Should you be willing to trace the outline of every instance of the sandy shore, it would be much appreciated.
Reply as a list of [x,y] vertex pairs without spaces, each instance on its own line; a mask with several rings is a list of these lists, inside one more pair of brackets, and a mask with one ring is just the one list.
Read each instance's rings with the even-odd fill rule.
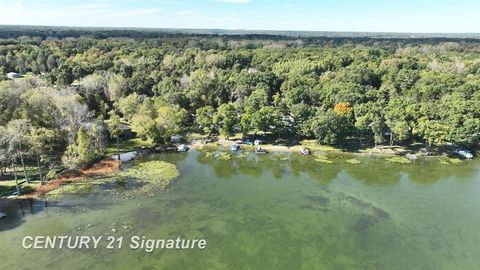
[[[331,147],[320,147],[308,145],[298,145],[290,146],[265,144],[267,145],[259,145],[264,149],[270,152],[300,153],[302,149],[306,148],[310,149],[314,153],[318,152],[321,153],[327,153],[346,154],[356,156],[377,156],[384,157],[397,156],[406,154],[406,151],[402,149],[398,149],[394,150],[388,147],[384,147],[373,149],[363,150],[356,152],[350,152],[335,148]],[[206,144],[199,141],[196,141],[191,144],[191,147],[197,150],[201,150],[205,147],[213,146],[230,149],[230,147],[236,142],[227,140],[219,140],[219,141],[211,143]],[[244,144],[240,144],[241,147],[253,150],[255,146],[249,146]],[[420,152],[415,154],[420,155]]]

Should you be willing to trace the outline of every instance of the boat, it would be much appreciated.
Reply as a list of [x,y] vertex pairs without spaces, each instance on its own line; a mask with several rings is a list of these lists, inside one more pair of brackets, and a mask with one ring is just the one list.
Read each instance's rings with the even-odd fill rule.
[[406,154],[406,158],[410,160],[411,161],[415,162],[418,158],[416,155],[412,154]]
[[473,159],[473,155],[470,151],[466,150],[458,149],[453,152],[456,155],[469,160],[472,159]]
[[308,148],[304,148],[300,150],[300,153],[305,156],[311,155],[311,153],[309,149]]
[[177,150],[179,152],[187,152],[189,149],[189,147],[183,144],[179,146],[178,145]]
[[233,152],[237,152],[241,150],[241,147],[239,145],[235,144],[234,143],[231,147],[231,151]]
[[258,147],[255,149],[255,153],[260,154],[267,154],[268,152],[268,151],[260,147]]
[[123,153],[119,155],[117,154],[116,154],[110,157],[114,160],[119,160],[123,162],[123,163],[128,162],[132,160],[137,156],[138,152],[137,151],[133,151],[131,152]]

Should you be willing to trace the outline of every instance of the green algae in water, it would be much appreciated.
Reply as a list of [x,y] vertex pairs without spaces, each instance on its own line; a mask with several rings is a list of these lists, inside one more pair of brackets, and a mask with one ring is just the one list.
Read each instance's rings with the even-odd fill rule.
[[447,165],[458,165],[463,163],[464,162],[460,159],[456,158],[442,158],[440,159],[439,160],[440,164]]
[[313,156],[315,160],[315,161],[325,164],[333,164],[334,162],[330,160],[329,160],[327,156],[320,153],[315,153]]
[[440,160],[440,164],[446,165],[450,165],[450,163],[448,161],[444,160]]
[[456,158],[449,158],[448,161],[452,164],[460,164],[464,162],[460,159]]
[[355,164],[361,164],[362,162],[360,160],[356,159],[349,159],[345,161],[346,163],[354,165]]
[[73,183],[62,186],[46,194],[44,198],[54,200],[67,195],[81,195],[91,193],[100,193],[105,195],[129,197],[138,196],[152,196],[157,191],[164,190],[173,180],[179,176],[179,172],[175,165],[162,161],[135,161],[127,170],[108,177],[102,177],[87,179],[77,183]]
[[319,158],[315,158],[316,161],[321,163],[328,164],[333,164],[334,162],[330,160],[326,159]]
[[80,182],[67,184],[59,187],[56,189],[49,192],[45,195],[45,198],[48,199],[53,200],[58,199],[66,195],[72,195],[87,194],[95,191],[97,185],[101,185],[101,182],[94,179],[87,179]]
[[[0,247],[2,251],[2,267],[6,269],[44,269],[53,265],[60,270],[74,266],[84,269],[330,269],[381,269],[389,270],[412,269],[478,269],[480,253],[478,227],[480,223],[480,165],[478,161],[464,162],[462,166],[445,166],[433,159],[425,159],[407,166],[375,158],[357,158],[363,163],[352,167],[343,160],[321,167],[314,158],[292,155],[290,162],[278,162],[267,157],[233,158],[228,162],[201,158],[202,154],[192,152],[185,154],[163,154],[149,157],[150,161],[159,160],[175,164],[183,177],[168,191],[156,193],[152,196],[140,196],[127,200],[117,200],[115,196],[104,201],[96,197],[67,199],[49,203],[48,211],[40,211],[39,202],[32,207],[25,203],[16,222],[5,225],[6,220],[0,220]],[[127,248],[112,251],[103,249],[75,251],[61,250],[61,257],[58,250],[24,250],[18,242],[26,235],[105,235],[124,236],[127,241],[133,234],[152,238],[205,238],[208,247],[204,250],[167,251],[161,249],[150,254]],[[35,212],[31,215],[25,213],[31,209]]]
[[179,176],[179,172],[175,165],[173,164],[162,161],[150,161],[146,162],[136,162],[134,166],[123,172],[119,173],[119,177],[128,177],[140,179],[149,183],[153,184],[162,188],[166,187],[172,180]]
[[412,163],[408,158],[402,157],[389,157],[391,158],[386,158],[384,159],[390,162],[402,164],[408,164]]
[[228,152],[219,151],[213,152],[208,151],[204,152],[205,157],[207,158],[219,160],[227,161],[231,160],[232,157],[230,153]]
[[220,160],[227,161],[231,160],[231,154],[226,152],[223,152],[218,154],[218,159]]

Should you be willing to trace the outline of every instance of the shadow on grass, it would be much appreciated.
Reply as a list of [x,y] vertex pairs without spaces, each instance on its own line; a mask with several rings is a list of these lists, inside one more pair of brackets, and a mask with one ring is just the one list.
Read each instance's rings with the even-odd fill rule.
[[[1,185],[1,181],[0,183],[0,197],[7,197],[12,195],[17,191],[15,185],[9,185],[7,186]],[[21,194],[27,194],[35,191],[35,189],[31,186],[25,186],[21,185],[25,182],[21,182],[20,184],[19,182],[20,190]]]

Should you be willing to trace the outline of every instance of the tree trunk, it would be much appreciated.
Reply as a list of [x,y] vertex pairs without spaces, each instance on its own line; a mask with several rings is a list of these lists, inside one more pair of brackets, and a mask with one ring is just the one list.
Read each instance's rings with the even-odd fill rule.
[[28,171],[27,173],[26,167],[23,156],[23,153],[20,153],[21,161],[23,167],[25,179],[26,181],[26,183],[30,183],[29,180]]
[[12,163],[12,164],[14,171],[15,183],[16,185],[17,195],[20,195],[20,190],[18,180],[18,174],[16,164]]
[[118,135],[116,138],[116,143],[117,153],[118,159],[120,162],[120,150],[119,148],[120,138]]
[[39,172],[40,184],[41,186],[43,183],[43,175],[41,167],[40,160],[39,156],[37,156],[37,164]]
[[357,134],[358,136],[360,148],[362,146],[363,132],[361,129]]

